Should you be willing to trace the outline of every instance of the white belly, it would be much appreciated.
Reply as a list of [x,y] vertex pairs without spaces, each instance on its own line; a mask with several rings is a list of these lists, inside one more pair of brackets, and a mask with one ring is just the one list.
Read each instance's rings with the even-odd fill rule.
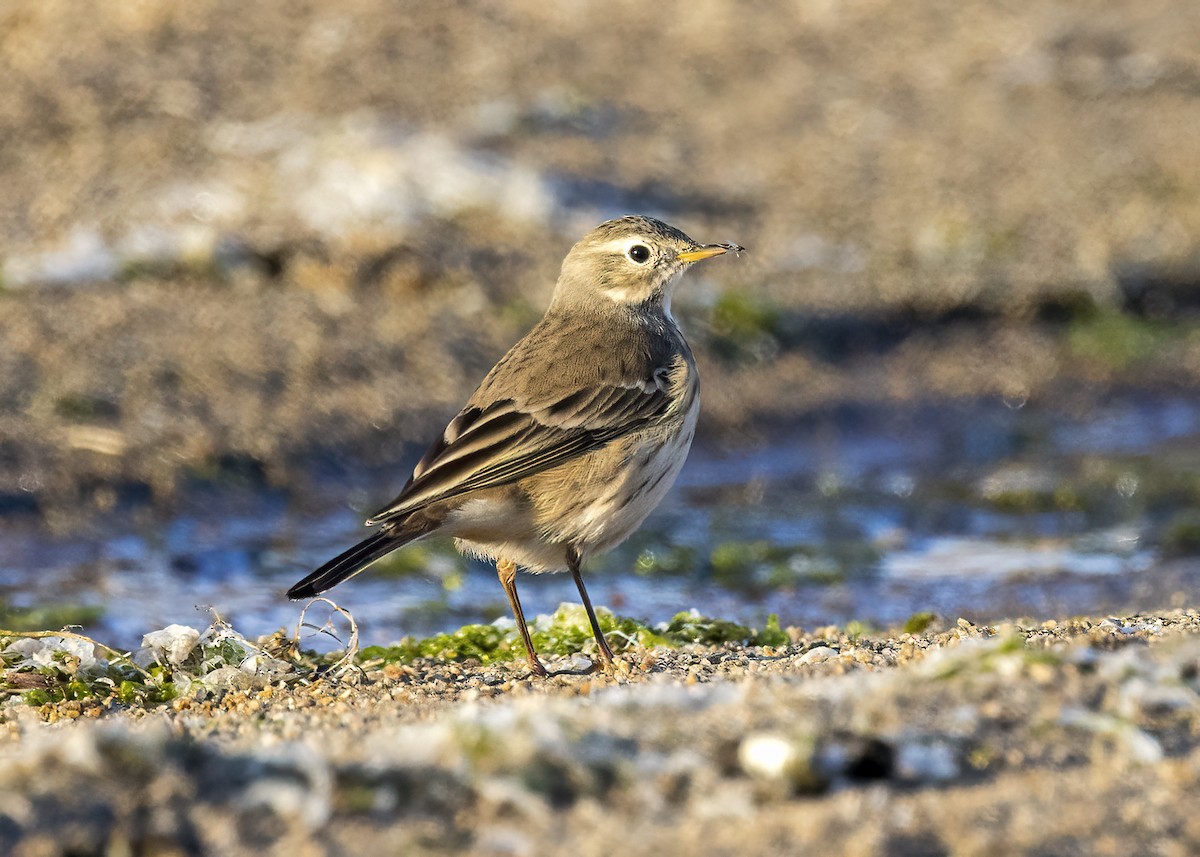
[[648,434],[634,442],[623,459],[614,460],[607,448],[539,476],[526,502],[509,493],[497,493],[470,499],[450,516],[442,531],[455,537],[460,551],[485,559],[510,559],[531,573],[566,569],[566,548],[573,546],[584,560],[615,547],[633,533],[670,490],[684,464],[694,433],[699,408],[698,396],[686,414],[679,430],[665,437]]

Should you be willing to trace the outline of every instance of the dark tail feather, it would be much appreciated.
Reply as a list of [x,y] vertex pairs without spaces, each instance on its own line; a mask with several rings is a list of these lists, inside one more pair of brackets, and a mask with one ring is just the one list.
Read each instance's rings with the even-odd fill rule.
[[324,564],[288,590],[287,596],[292,599],[311,598],[329,589],[367,567],[371,563],[394,550],[426,534],[436,526],[431,522],[421,522],[414,526],[407,521],[400,525],[390,525]]

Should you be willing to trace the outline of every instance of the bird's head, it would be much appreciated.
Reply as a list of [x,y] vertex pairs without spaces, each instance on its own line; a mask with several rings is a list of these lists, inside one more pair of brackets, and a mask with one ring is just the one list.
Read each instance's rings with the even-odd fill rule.
[[564,261],[552,302],[560,308],[610,303],[631,307],[658,305],[669,313],[672,290],[681,273],[693,263],[731,251],[740,252],[745,248],[730,243],[700,244],[678,229],[656,219],[644,216],[628,216],[603,223],[584,236],[571,250]]

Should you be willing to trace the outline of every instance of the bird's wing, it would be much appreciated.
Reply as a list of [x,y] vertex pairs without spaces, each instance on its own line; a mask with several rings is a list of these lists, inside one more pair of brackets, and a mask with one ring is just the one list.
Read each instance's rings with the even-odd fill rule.
[[672,408],[672,398],[666,370],[660,369],[644,382],[600,384],[535,403],[520,404],[513,399],[503,399],[482,407],[469,405],[452,420],[441,437],[422,458],[400,496],[367,520],[370,525],[400,518],[428,504],[476,490],[502,486],[554,467],[659,420]]

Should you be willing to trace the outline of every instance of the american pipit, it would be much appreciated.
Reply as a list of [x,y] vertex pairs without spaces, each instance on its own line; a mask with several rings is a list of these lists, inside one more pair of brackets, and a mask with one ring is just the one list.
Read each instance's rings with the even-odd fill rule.
[[313,572],[289,590],[289,598],[309,598],[352,576],[377,559],[411,541],[438,531],[454,537],[459,551],[495,562],[535,675],[547,675],[533,647],[516,590],[515,575],[519,566],[534,573],[570,569],[591,624],[604,667],[611,668],[613,657],[592,608],[580,571],[584,561],[618,544],[635,531],[672,485],[686,458],[693,436],[699,407],[698,378],[694,357],[671,313],[671,295],[680,275],[692,263],[742,248],[732,244],[699,244],[677,229],[650,217],[631,216],[602,223],[574,246],[566,257],[548,310],[540,322],[501,359],[418,464],[399,496],[365,522],[379,531]]

